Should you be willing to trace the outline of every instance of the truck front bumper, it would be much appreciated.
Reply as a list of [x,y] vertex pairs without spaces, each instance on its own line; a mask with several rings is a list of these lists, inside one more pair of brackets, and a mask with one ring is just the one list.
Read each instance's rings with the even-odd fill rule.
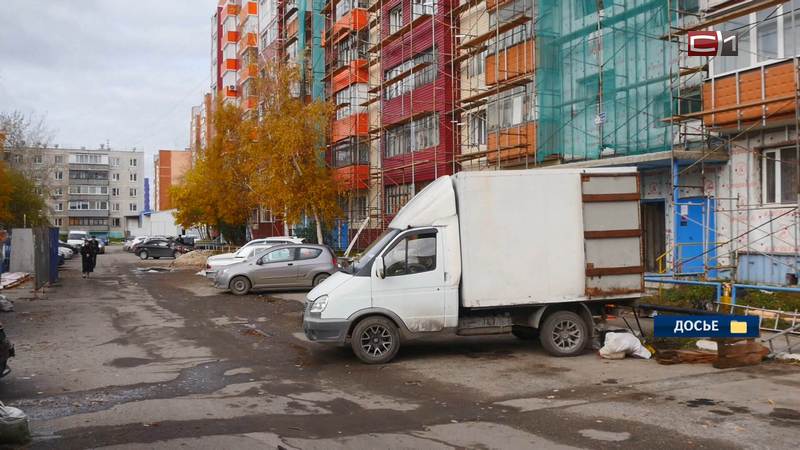
[[331,343],[344,344],[346,341],[349,322],[345,320],[329,320],[313,318],[305,315],[303,324],[304,332],[307,338],[312,341],[324,343]]

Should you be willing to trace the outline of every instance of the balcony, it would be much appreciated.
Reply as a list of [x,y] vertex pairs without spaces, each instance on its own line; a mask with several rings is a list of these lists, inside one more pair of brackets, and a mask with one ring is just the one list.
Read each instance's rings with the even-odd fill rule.
[[239,96],[238,91],[238,89],[234,86],[226,86],[224,91],[226,99],[227,98],[236,98]]
[[235,58],[228,58],[226,59],[225,60],[225,71],[238,71],[240,68],[240,60]]
[[253,32],[247,32],[242,35],[239,43],[239,47],[240,51],[249,47],[258,47],[258,37],[257,33]]
[[333,121],[332,128],[332,142],[336,142],[351,136],[367,136],[369,129],[369,119],[367,113],[360,113],[351,115],[342,119]]
[[239,15],[239,20],[243,21],[247,20],[248,16],[253,16],[258,15],[258,2],[254,1],[246,1],[241,9]]
[[681,119],[702,118],[706,126],[723,128],[742,127],[764,120],[774,124],[781,122],[792,122],[795,118],[795,109],[796,71],[791,60],[740,72],[706,81],[703,86],[702,98],[703,110],[699,112],[680,115]]
[[243,84],[246,81],[251,78],[257,77],[259,72],[258,65],[251,63],[242,68],[240,72],[240,79]]
[[242,7],[238,4],[233,3],[229,3],[224,10],[224,15],[231,16],[235,16],[239,14]]
[[536,147],[535,143],[536,133],[535,121],[498,131],[488,131],[487,142],[487,148],[485,156],[490,164],[497,163],[498,159],[502,163],[512,162],[516,159],[524,159],[527,157],[534,157],[536,153]]
[[342,190],[352,190],[369,189],[369,165],[352,165],[334,169],[333,176]]
[[[368,83],[369,81],[368,63],[366,59],[359,59],[343,65],[338,68],[336,68],[333,77],[331,87],[333,93],[337,92],[342,89],[352,84],[359,83]],[[347,70],[339,70],[342,68],[347,68]]]
[[227,31],[225,35],[226,39],[225,40],[225,44],[234,44],[238,42],[239,40],[239,33],[236,31]]
[[336,43],[352,31],[356,31],[360,30],[366,26],[368,22],[368,15],[366,9],[357,8],[350,11],[333,24],[330,34],[323,39],[324,44],[331,43]]
[[258,97],[254,95],[250,95],[245,98],[244,105],[243,105],[246,110],[250,110],[255,109],[258,105]]
[[487,56],[485,64],[485,85],[491,85],[505,81],[512,80],[522,75],[532,73],[534,69],[534,40],[528,40]]

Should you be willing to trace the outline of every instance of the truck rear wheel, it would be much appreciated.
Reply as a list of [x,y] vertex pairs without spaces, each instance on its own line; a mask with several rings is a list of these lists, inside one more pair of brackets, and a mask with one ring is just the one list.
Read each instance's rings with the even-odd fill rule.
[[384,317],[375,316],[365,318],[358,323],[352,333],[351,340],[351,344],[354,354],[363,362],[369,364],[382,364],[387,363],[393,359],[399,350],[400,342],[398,329],[394,323]]
[[550,354],[558,357],[579,355],[584,349],[589,339],[589,335],[588,326],[580,315],[570,311],[558,311],[546,317],[539,329],[539,335],[540,341],[545,350]]

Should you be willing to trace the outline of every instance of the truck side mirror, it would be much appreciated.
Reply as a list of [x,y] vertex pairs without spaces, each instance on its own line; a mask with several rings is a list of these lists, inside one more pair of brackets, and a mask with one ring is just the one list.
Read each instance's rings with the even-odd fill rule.
[[382,256],[377,256],[374,263],[376,267],[376,274],[379,278],[384,279],[385,277],[385,266],[384,261]]

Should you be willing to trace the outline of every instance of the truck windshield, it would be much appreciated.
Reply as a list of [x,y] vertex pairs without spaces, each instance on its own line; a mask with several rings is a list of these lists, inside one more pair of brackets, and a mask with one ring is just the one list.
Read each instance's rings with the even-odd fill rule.
[[348,273],[353,274],[357,274],[363,269],[370,266],[372,262],[375,258],[385,247],[401,230],[392,228],[389,228],[382,233],[378,238],[369,245],[358,259],[354,261],[352,265],[347,270]]

